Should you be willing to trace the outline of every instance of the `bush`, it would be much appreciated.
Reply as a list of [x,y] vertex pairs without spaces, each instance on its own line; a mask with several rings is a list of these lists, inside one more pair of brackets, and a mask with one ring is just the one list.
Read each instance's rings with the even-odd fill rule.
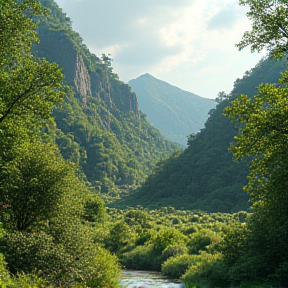
[[161,272],[167,277],[176,279],[182,277],[180,276],[184,275],[188,268],[192,265],[199,261],[198,256],[199,255],[193,255],[183,254],[185,255],[180,255],[173,257],[170,258],[162,264]]
[[177,244],[182,243],[186,240],[184,235],[180,232],[178,230],[172,229],[165,229],[160,231],[152,238],[151,243],[153,243],[153,249],[155,253],[161,255],[164,250],[169,246],[171,246]]
[[134,250],[127,252],[123,254],[122,255],[120,260],[123,265],[128,269],[139,270],[152,270],[152,262],[156,260],[154,258],[153,247],[151,246],[143,245],[145,246],[137,246]]
[[143,245],[148,242],[151,238],[153,234],[154,233],[150,230],[146,231],[142,231],[141,233],[135,241],[135,245],[138,246]]
[[88,274],[90,275],[86,281],[86,285],[90,288],[101,288],[99,287],[112,288],[117,287],[119,280],[120,271],[118,263],[118,260],[116,256],[112,255],[106,250],[102,248],[98,247],[94,260],[94,262],[90,264],[91,266],[91,272]]
[[36,271],[41,271],[41,277],[51,280],[62,279],[68,277],[72,264],[72,260],[69,254],[65,253],[63,247],[58,246],[53,243],[53,238],[45,233],[43,232],[38,233],[17,232],[8,234],[2,242],[1,248],[7,261],[9,270],[15,275],[22,272],[26,274],[34,273]]
[[6,262],[4,261],[4,257],[1,253],[0,256],[0,287],[2,288],[6,288],[7,286],[11,281],[11,279],[9,273],[6,268]]
[[211,240],[211,239],[206,233],[208,232],[206,231],[201,230],[194,233],[189,237],[191,237],[187,244],[187,246],[189,249],[189,253],[192,254],[199,254],[200,251],[202,251],[206,250],[206,247],[212,243]]
[[187,254],[188,252],[188,248],[186,246],[178,244],[179,245],[175,245],[166,247],[162,253],[162,260],[165,261],[169,258],[175,256],[181,255],[183,254]]
[[[52,288],[52,286],[48,286],[48,283],[36,275],[30,274],[25,274],[21,273],[14,277],[13,281],[14,282],[10,284],[12,285],[8,285],[7,288],[50,288],[48,287]],[[1,288],[7,286],[0,286]]]
[[[182,278],[188,285],[190,287],[194,285],[199,285],[203,280],[209,284],[208,287],[215,287],[219,286],[224,288],[227,282],[228,284],[227,277],[228,277],[227,273],[228,267],[224,264],[221,253],[212,255],[205,252],[203,252],[199,255],[194,255],[195,257],[193,260],[194,262],[182,277]],[[218,282],[222,285],[217,284]]]

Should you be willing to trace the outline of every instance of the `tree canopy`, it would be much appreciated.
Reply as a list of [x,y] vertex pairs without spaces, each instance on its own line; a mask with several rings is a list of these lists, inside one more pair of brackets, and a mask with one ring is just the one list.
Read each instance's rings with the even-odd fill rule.
[[250,10],[247,14],[247,16],[252,22],[252,27],[251,31],[246,31],[243,36],[242,40],[236,45],[240,50],[251,44],[251,52],[260,51],[265,48],[274,56],[278,58],[288,51],[288,4],[286,0],[260,0],[262,1],[254,0],[240,0],[239,5],[249,6]]
[[13,115],[19,116],[23,118],[32,112],[34,117],[43,118],[47,119],[51,113],[55,103],[59,102],[63,96],[60,90],[63,76],[58,66],[47,61],[35,58],[31,52],[31,47],[33,42],[37,41],[35,28],[36,24],[32,16],[39,16],[48,12],[37,2],[33,1],[15,1],[10,0],[1,2],[0,26],[1,34],[0,61],[0,125],[8,116]]

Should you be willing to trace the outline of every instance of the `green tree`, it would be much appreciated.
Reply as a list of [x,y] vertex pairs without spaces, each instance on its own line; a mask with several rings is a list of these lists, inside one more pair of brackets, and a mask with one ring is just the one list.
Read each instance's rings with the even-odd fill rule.
[[[249,193],[254,213],[249,223],[246,244],[243,255],[238,260],[241,264],[241,269],[246,271],[252,277],[266,277],[270,274],[276,273],[276,269],[286,265],[288,258],[288,207],[288,200],[287,196],[288,182],[288,166],[287,162],[288,154],[288,89],[284,84],[287,80],[287,72],[285,72],[280,81],[280,85],[266,84],[260,85],[258,94],[251,99],[244,95],[242,95],[234,101],[230,107],[226,108],[226,115],[235,120],[238,125],[239,131],[238,136],[235,137],[236,141],[230,148],[236,159],[242,159],[246,157],[252,158],[248,180],[248,184],[243,188]],[[252,276],[250,271],[254,271]]]
[[287,16],[288,12],[288,4],[286,0],[260,0],[262,1],[254,0],[240,0],[239,4],[244,6],[248,5],[250,9],[246,16],[252,21],[252,30],[245,32],[241,41],[236,46],[241,49],[251,44],[251,51],[260,51],[264,48],[267,48],[271,52],[273,56],[280,57],[288,51],[288,20]]
[[75,179],[73,168],[62,159],[53,149],[49,144],[31,143],[30,145],[20,146],[17,150],[13,160],[7,162],[0,166],[0,200],[7,208],[2,210],[4,215],[4,220],[6,220],[12,228],[21,231],[26,229],[38,222],[49,219],[49,216],[54,213],[58,203],[62,200],[63,196],[69,192],[69,189],[73,189],[73,178]]
[[36,59],[31,53],[31,47],[33,42],[38,41],[35,30],[36,24],[32,19],[47,13],[37,1],[27,0],[29,1],[18,1],[8,0],[0,2],[0,8],[1,12],[0,17],[1,44],[0,49],[0,125],[8,116],[17,115],[22,119],[28,114],[32,112],[35,117],[48,118],[55,103],[59,102],[63,95],[61,91],[61,83],[63,76],[58,66],[45,60]]
[[106,241],[106,247],[112,252],[117,252],[124,247],[129,243],[129,239],[131,239],[131,231],[129,226],[123,221],[119,221],[112,226]]
[[104,221],[105,213],[105,205],[104,201],[99,197],[101,196],[91,195],[86,201],[84,208],[84,214],[83,216],[86,221],[93,222],[102,222]]

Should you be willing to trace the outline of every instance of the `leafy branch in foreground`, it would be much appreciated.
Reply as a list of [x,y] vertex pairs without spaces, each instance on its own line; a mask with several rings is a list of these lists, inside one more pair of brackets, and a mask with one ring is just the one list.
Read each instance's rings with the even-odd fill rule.
[[245,6],[249,6],[250,10],[247,14],[247,16],[252,22],[252,30],[245,32],[241,41],[236,45],[240,50],[247,46],[251,45],[251,52],[257,51],[259,52],[265,48],[276,58],[281,58],[288,50],[288,2],[285,0],[260,0],[262,1],[254,0],[240,0],[238,4]]

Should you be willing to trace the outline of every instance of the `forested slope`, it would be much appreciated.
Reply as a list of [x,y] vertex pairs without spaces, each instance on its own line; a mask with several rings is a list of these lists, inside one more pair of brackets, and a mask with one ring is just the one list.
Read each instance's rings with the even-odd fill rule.
[[224,109],[229,105],[229,101],[242,93],[251,96],[256,92],[256,87],[261,83],[277,83],[280,76],[280,72],[284,72],[284,60],[279,61],[273,60],[262,60],[254,69],[246,72],[242,79],[237,79],[234,84],[234,88],[229,98],[219,103],[214,111],[212,111],[210,116],[201,132],[195,135],[190,135],[189,144],[188,148],[165,161],[159,163],[156,169],[149,177],[145,184],[133,195],[119,202],[119,205],[136,205],[140,204],[144,206],[154,207],[171,206],[184,209],[199,209],[211,212],[233,212],[249,208],[248,197],[242,189],[246,183],[247,169],[249,165],[248,161],[239,163],[234,161],[232,155],[228,150],[230,144],[236,134],[236,130],[234,126],[227,117],[223,116]]
[[129,86],[118,80],[118,76],[113,71],[111,65],[111,59],[105,55],[100,58],[90,53],[88,49],[83,43],[80,35],[71,29],[71,22],[53,0],[41,0],[42,4],[50,9],[54,18],[46,18],[42,19],[38,29],[40,44],[33,46],[36,54],[58,64],[62,69],[65,78],[64,82],[71,87],[66,89],[66,97],[61,108],[54,111],[57,127],[49,127],[50,131],[53,135],[64,157],[74,162],[80,166],[93,186],[99,191],[113,195],[119,193],[119,187],[125,189],[140,183],[152,168],[156,161],[169,155],[178,146],[166,140],[146,119],[139,109],[136,95],[131,90]]
[[181,144],[186,147],[187,141],[187,136],[191,133],[198,133],[204,126],[205,121],[207,120],[209,111],[215,107],[216,103],[214,100],[201,97],[195,94],[182,90],[177,87],[156,78],[149,74],[145,74],[135,79],[129,81],[128,84],[131,85],[132,89],[137,95],[138,101],[142,111],[147,115],[147,119],[158,129],[160,130],[165,137],[170,140]]

